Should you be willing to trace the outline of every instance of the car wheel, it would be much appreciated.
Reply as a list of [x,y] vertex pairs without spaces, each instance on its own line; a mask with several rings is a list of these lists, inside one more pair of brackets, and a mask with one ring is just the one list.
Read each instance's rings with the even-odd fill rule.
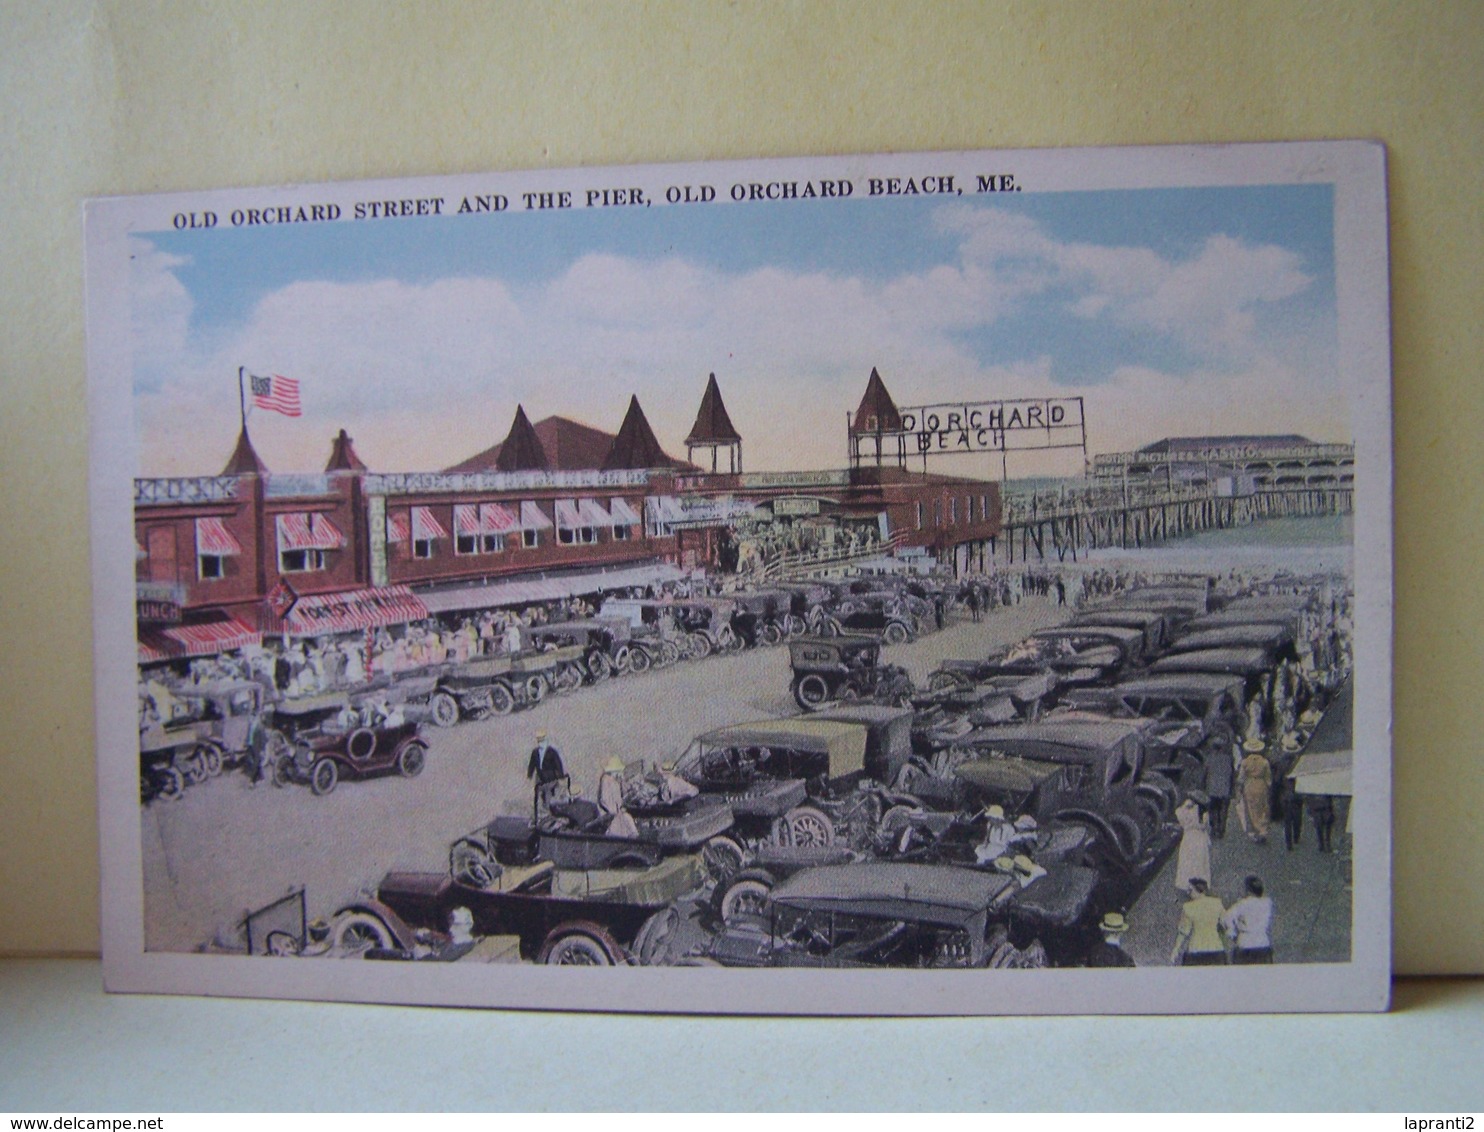
[[396,945],[391,931],[381,918],[369,912],[356,911],[343,913],[335,918],[331,931],[332,945],[335,949],[354,952],[368,950],[372,948],[391,949]]
[[369,728],[358,728],[350,734],[346,742],[345,750],[352,759],[359,761],[368,758],[375,752],[377,744],[376,733]]
[[891,621],[885,627],[883,634],[883,642],[890,645],[896,645],[904,643],[909,639],[910,633],[906,626],[897,621]]
[[1136,860],[1143,843],[1143,838],[1137,820],[1125,814],[1116,814],[1109,817],[1109,823],[1117,836],[1120,849],[1130,861]]
[[208,777],[202,755],[203,748],[197,747],[188,754],[177,755],[174,761],[175,767],[182,775],[186,784],[191,785],[196,785],[204,781]]
[[553,678],[553,690],[559,694],[566,694],[576,690],[582,684],[582,673],[578,667],[570,663],[564,663],[558,669]]
[[548,693],[550,685],[545,675],[539,673],[527,678],[525,689],[528,704],[533,706],[542,702]]
[[549,965],[614,966],[618,961],[608,943],[595,934],[585,930],[570,930],[563,932],[553,934],[544,945],[538,958],[539,962]]
[[713,645],[710,639],[703,633],[698,631],[690,633],[688,638],[691,645],[690,651],[693,659],[704,659],[713,653]]
[[702,848],[701,855],[708,878],[716,885],[724,884],[725,880],[741,871],[745,863],[745,852],[740,844],[733,838],[723,835],[717,835],[708,840]]
[[611,677],[614,672],[614,667],[610,658],[598,649],[594,649],[587,654],[586,660],[589,679],[594,684],[602,683]]
[[649,917],[640,929],[632,950],[640,965],[646,966],[671,965],[673,961],[670,949],[678,934],[681,924],[681,918],[678,910],[673,904]]
[[825,678],[815,673],[810,673],[799,678],[794,684],[794,696],[800,707],[807,711],[814,711],[829,699],[829,685]]
[[310,785],[312,793],[317,796],[329,795],[335,788],[338,782],[339,773],[337,764],[331,758],[322,758],[313,764],[310,774]]
[[455,882],[476,888],[486,888],[492,885],[501,870],[491,858],[485,847],[472,839],[466,838],[455,843],[450,853],[450,872]]
[[450,694],[446,692],[437,692],[430,701],[431,717],[435,725],[444,728],[452,727],[460,721],[460,710],[457,700]]
[[784,816],[789,844],[797,846],[827,846],[833,844],[835,839],[835,828],[829,816],[817,808],[808,805],[796,807]]
[[766,646],[775,646],[781,643],[785,634],[776,622],[767,622],[760,627],[758,633],[760,643]]
[[718,920],[724,924],[740,916],[761,916],[766,914],[774,881],[773,876],[764,870],[755,869],[743,871],[718,888],[713,895],[713,910]]
[[648,652],[644,648],[635,646],[629,650],[629,667],[631,672],[635,674],[642,674],[649,671],[652,666],[652,660]]
[[898,852],[902,849],[903,836],[910,827],[910,820],[915,811],[912,807],[900,804],[891,806],[886,810],[877,826],[875,841],[879,850],[884,853]]
[[496,683],[489,688],[490,708],[496,714],[502,716],[508,715],[515,709],[515,697],[511,690],[503,684]]
[[396,764],[398,772],[405,778],[412,778],[418,776],[424,768],[426,755],[426,749],[420,742],[409,742],[403,747],[398,756]]
[[167,800],[175,800],[182,796],[186,785],[185,776],[173,765],[159,768],[153,772],[155,776],[155,796]]
[[216,777],[221,774],[224,766],[224,755],[222,749],[213,743],[207,743],[198,748],[198,753],[207,777]]

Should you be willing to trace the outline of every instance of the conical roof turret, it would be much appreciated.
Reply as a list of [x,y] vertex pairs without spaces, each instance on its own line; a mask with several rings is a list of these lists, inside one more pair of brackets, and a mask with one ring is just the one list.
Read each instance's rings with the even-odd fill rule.
[[872,433],[884,431],[900,431],[902,422],[900,413],[879,374],[877,369],[873,366],[866,390],[853,420],[852,431],[860,433]]
[[496,469],[503,472],[530,471],[548,471],[548,460],[542,444],[524,410],[522,405],[518,405],[509,433],[500,446],[495,462]]
[[664,453],[636,397],[632,396],[623,422],[601,466],[602,471],[642,469],[674,466],[675,462]]
[[221,472],[222,476],[237,475],[266,475],[268,470],[254,449],[244,424],[241,430],[234,450],[226,465]]
[[730,418],[721,396],[715,373],[711,373],[693,426],[685,441],[688,447],[739,442],[741,438]]
[[325,468],[326,472],[363,472],[368,469],[355,452],[352,439],[343,427],[332,441],[332,452]]

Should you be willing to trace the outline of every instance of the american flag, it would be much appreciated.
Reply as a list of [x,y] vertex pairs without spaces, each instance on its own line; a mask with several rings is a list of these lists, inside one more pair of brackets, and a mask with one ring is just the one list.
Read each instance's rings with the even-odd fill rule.
[[278,375],[262,376],[249,374],[254,406],[294,417],[302,415],[298,381]]

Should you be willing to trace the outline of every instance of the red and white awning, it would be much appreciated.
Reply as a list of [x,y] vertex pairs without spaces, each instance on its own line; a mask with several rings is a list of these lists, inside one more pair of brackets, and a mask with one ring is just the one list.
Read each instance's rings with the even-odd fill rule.
[[429,507],[423,506],[419,506],[411,508],[411,529],[413,539],[417,541],[427,541],[448,537],[447,532],[438,521]]
[[471,504],[454,505],[454,523],[456,533],[460,536],[478,536],[482,532],[478,505]]
[[191,624],[171,625],[160,630],[163,636],[179,648],[180,655],[191,656],[213,655],[261,643],[261,634],[233,618],[224,615],[215,619]]
[[284,514],[277,517],[277,537],[280,551],[315,550],[329,550],[341,548],[346,544],[341,533],[329,519],[322,514],[310,512]]
[[404,543],[409,541],[409,517],[405,515],[388,513],[386,520],[386,537],[388,543]]
[[517,515],[501,504],[495,503],[485,503],[480,506],[481,533],[501,535],[520,528],[520,521]]
[[626,500],[622,498],[615,498],[609,501],[609,506],[614,526],[636,526],[641,524],[642,520]]
[[166,642],[151,633],[147,638],[142,630],[137,641],[137,663],[141,665],[165,661],[171,659],[172,653]]
[[574,530],[583,526],[576,500],[556,500],[555,505],[556,526],[562,530]]
[[527,501],[520,504],[520,526],[522,530],[533,530],[538,531],[552,528],[552,522],[536,503]]
[[207,517],[195,520],[195,536],[198,555],[232,556],[242,554],[242,548],[239,542],[227,529],[220,518]]
[[387,586],[305,596],[298,599],[282,623],[281,632],[291,636],[312,636],[349,632],[425,619],[429,615],[426,606],[405,586]]
[[606,527],[615,525],[613,517],[601,504],[594,500],[587,497],[578,501],[578,509],[584,526],[597,527]]

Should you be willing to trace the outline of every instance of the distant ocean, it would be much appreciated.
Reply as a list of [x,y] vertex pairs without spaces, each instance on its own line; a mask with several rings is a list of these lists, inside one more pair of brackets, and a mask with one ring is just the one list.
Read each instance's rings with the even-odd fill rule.
[[1082,564],[1096,566],[1124,565],[1144,569],[1178,571],[1220,572],[1267,567],[1302,572],[1352,571],[1353,559],[1353,515],[1275,519],[1227,529],[1210,530],[1139,549],[1105,548],[1079,554]]

